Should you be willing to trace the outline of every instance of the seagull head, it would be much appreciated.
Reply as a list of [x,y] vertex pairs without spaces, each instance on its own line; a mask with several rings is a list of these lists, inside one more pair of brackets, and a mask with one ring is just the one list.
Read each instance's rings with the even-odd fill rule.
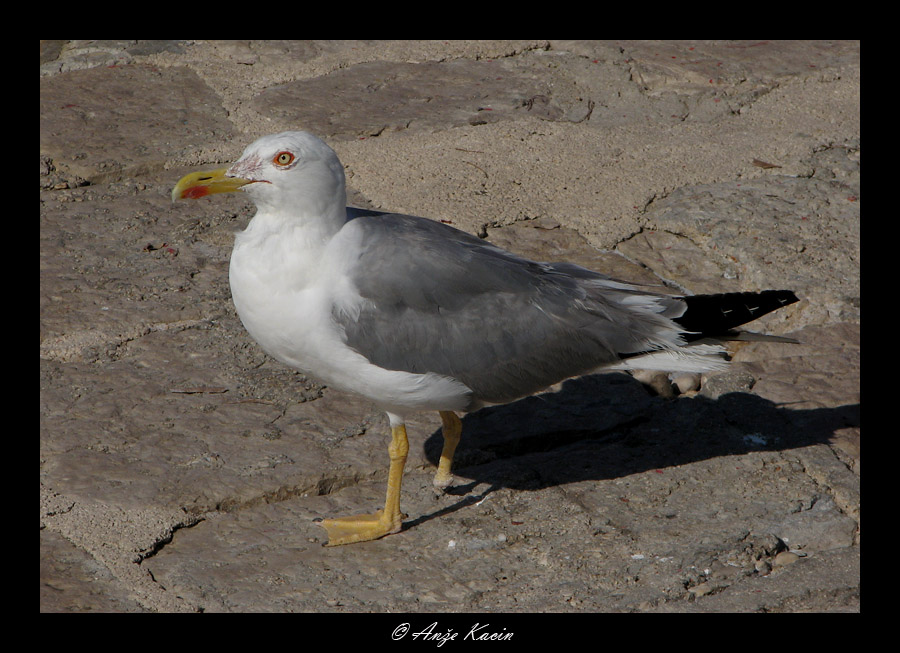
[[216,170],[190,173],[179,180],[172,192],[172,199],[196,199],[215,193],[232,192],[240,190],[249,194],[260,211],[278,215],[302,217],[318,217],[329,216],[337,211],[345,212],[346,202],[345,180],[343,168],[335,152],[319,138],[304,131],[287,131],[262,137],[247,147],[239,159],[232,166]]

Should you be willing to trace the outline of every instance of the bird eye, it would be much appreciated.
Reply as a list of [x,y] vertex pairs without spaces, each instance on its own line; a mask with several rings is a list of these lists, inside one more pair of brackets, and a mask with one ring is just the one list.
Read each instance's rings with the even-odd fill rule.
[[286,166],[293,162],[294,158],[293,154],[286,151],[282,151],[275,156],[273,160],[276,165],[282,166]]

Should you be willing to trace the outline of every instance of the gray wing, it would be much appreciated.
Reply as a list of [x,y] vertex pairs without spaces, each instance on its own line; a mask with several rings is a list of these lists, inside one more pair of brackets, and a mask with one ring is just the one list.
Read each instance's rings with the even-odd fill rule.
[[499,404],[535,392],[559,381],[620,360],[620,355],[677,345],[678,331],[661,313],[680,314],[685,306],[677,299],[659,297],[572,264],[547,264],[526,260],[452,227],[422,218],[392,214],[365,213],[355,218],[353,227],[363,232],[362,251],[348,273],[364,300],[356,320],[335,310],[335,318],[345,331],[346,343],[379,367],[416,373],[432,372],[456,378],[472,389],[476,399]]

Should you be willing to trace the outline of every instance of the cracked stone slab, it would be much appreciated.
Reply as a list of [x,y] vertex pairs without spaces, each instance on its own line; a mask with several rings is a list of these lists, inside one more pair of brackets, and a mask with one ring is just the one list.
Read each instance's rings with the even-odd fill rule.
[[[859,606],[859,318],[858,314],[859,100],[858,42],[511,42],[42,41],[41,264],[41,500],[42,610],[75,611],[527,611],[846,611]],[[454,487],[436,494],[430,483],[441,444],[439,417],[426,414],[409,421],[411,448],[402,501],[409,516],[402,534],[356,547],[327,548],[314,518],[376,508],[383,501],[389,431],[383,414],[366,401],[338,393],[268,359],[246,335],[230,303],[226,269],[235,231],[244,227],[253,209],[241,195],[171,205],[168,192],[187,166],[224,164],[260,134],[301,126],[287,107],[262,102],[268,89],[342,90],[376,70],[401,81],[391,91],[406,110],[436,84],[420,72],[455,69],[452,97],[425,130],[412,127],[358,140],[355,114],[333,121],[331,142],[344,162],[353,203],[439,218],[537,260],[570,260],[627,279],[694,292],[753,289],[818,278],[792,310],[777,313],[760,328],[794,335],[803,345],[753,343],[735,349],[731,376],[704,379],[700,388],[666,400],[622,373],[559,383],[550,393],[466,417]],[[470,125],[466,101],[493,96],[506,102],[499,121]],[[504,71],[512,86],[474,87],[482,63]],[[828,238],[848,256],[831,262],[819,239]],[[695,209],[717,215],[696,228]],[[528,91],[533,102],[515,107],[515,95]],[[800,206],[811,224],[791,222]],[[701,79],[721,68],[713,85]]]
[[94,182],[162,169],[171,159],[179,157],[189,148],[230,138],[235,131],[211,89],[190,69],[183,67],[157,68],[146,65],[117,66],[90,68],[41,79],[40,105],[41,127],[41,154],[52,160],[58,173],[70,178],[79,177]]
[[616,43],[633,64],[635,79],[652,93],[673,92],[690,93],[721,86],[730,87],[739,92],[773,86],[792,76],[804,76],[817,69],[832,70],[859,64],[859,50],[855,41],[818,41],[814,43],[795,41],[631,41],[623,40]]
[[[94,360],[147,333],[164,330],[170,325],[173,330],[196,327],[226,311],[229,294],[226,283],[228,239],[197,244],[197,234],[210,228],[210,222],[188,221],[173,208],[164,187],[145,179],[145,183],[118,182],[58,191],[42,197],[41,273],[42,349],[45,358],[61,360]],[[218,207],[213,219],[220,224],[236,216]],[[194,289],[207,299],[189,298]]]
[[[741,586],[692,603],[666,604],[652,609],[661,612],[829,612],[858,612],[860,597],[858,586],[853,585],[860,574],[860,561],[857,550],[844,548],[825,552],[814,557],[804,558],[797,563],[772,573],[749,579]],[[796,590],[799,586],[804,588],[803,598],[798,596]]]
[[[596,247],[609,249],[648,226],[647,212],[654,202],[680,188],[690,189],[702,184],[739,183],[780,172],[786,174],[808,173],[810,153],[831,142],[852,142],[858,135],[858,80],[850,75],[832,82],[819,82],[834,88],[835,110],[827,113],[809,87],[796,80],[796,96],[783,87],[745,116],[732,114],[712,122],[654,122],[609,126],[591,121],[568,123],[540,120],[527,115],[517,120],[424,133],[396,132],[380,137],[334,144],[348,172],[349,183],[361,191],[377,208],[441,219],[476,234],[488,226],[507,225],[520,220],[546,217],[576,229]],[[752,163],[758,159],[776,161],[783,169],[766,169]],[[769,139],[763,147],[753,134],[765,129]],[[767,115],[778,115],[775,126],[768,123]],[[754,122],[767,123],[748,128]]]
[[[517,114],[526,114],[557,121],[578,112],[577,107],[562,105],[556,99],[552,71],[530,63],[528,59],[473,60],[463,59],[439,62],[408,63],[384,62],[361,63],[318,77],[270,87],[254,99],[254,108],[262,115],[284,122],[303,125],[314,133],[343,139],[377,135],[386,130],[429,130],[460,125],[477,125],[516,119]],[[581,106],[580,117],[587,115],[587,99],[574,99],[570,102]]]
[[82,548],[76,546],[58,532],[42,530],[40,535],[41,581],[41,612],[148,612],[143,606],[129,595],[129,590],[119,582],[113,573],[103,564],[99,563]]
[[[367,481],[326,496],[300,496],[254,511],[229,513],[180,533],[175,541],[145,563],[159,582],[209,612],[252,605],[259,610],[369,611],[380,604],[379,596],[391,595],[394,607],[405,611],[578,610],[692,609],[696,601],[713,611],[761,575],[780,576],[773,562],[788,532],[808,549],[798,565],[820,560],[834,549],[829,543],[851,548],[854,523],[838,511],[817,480],[804,474],[804,463],[791,446],[789,424],[772,433],[768,447],[742,437],[755,430],[762,404],[727,410],[697,399],[705,407],[700,411],[684,402],[655,402],[649,422],[632,428],[626,438],[561,440],[548,451],[504,447],[487,460],[464,462],[461,473],[465,494],[436,494],[430,489],[430,471],[410,470],[405,479],[404,502],[411,522],[399,541],[382,540],[351,559],[321,545],[325,536],[311,518],[379,504],[384,484]],[[783,605],[784,596],[754,597],[758,609]],[[215,563],[202,553],[212,547],[236,553]],[[820,524],[841,524],[850,540],[835,540],[833,530]],[[689,589],[711,582],[715,591],[700,598]],[[731,432],[723,438],[721,417],[731,414]],[[725,474],[736,479],[726,488],[712,481]]]
[[685,187],[652,204],[645,217],[649,230],[619,244],[617,249],[631,259],[645,264],[660,276],[699,292],[721,292],[724,287],[761,289],[774,278],[810,303],[803,311],[806,324],[822,320],[849,321],[859,320],[860,203],[859,198],[859,146],[846,146],[815,153],[810,164],[811,177],[789,177],[775,174],[761,179]]
[[74,40],[70,41],[50,40],[41,40],[41,75],[46,76],[67,72],[102,67],[113,67],[133,63],[136,57],[163,53],[184,54],[187,43],[183,41],[163,40]]

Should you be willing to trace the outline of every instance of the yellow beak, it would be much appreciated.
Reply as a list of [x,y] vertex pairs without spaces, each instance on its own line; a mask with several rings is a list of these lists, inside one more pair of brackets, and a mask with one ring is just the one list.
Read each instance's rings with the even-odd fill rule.
[[215,170],[189,173],[179,180],[172,191],[172,200],[187,199],[197,199],[215,193],[233,192],[248,184],[253,183],[252,180],[236,177],[225,177],[227,167]]

